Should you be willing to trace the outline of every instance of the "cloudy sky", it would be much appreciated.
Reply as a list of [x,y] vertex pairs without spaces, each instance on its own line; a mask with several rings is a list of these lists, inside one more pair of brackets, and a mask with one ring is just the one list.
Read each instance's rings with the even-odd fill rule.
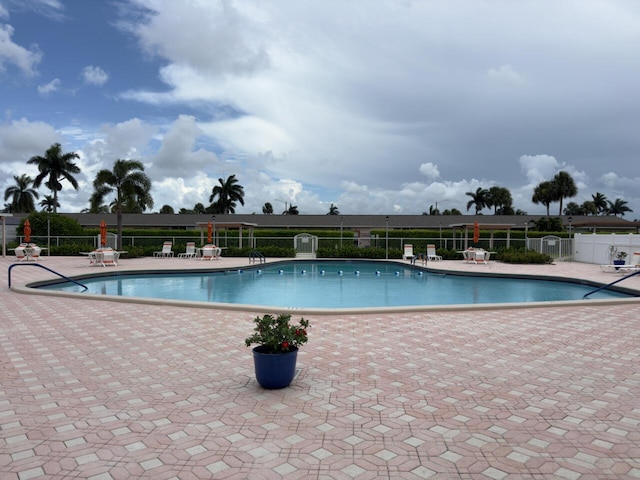
[[218,178],[235,174],[245,189],[246,203],[236,213],[260,213],[265,202],[271,202],[277,212],[294,203],[302,214],[326,214],[332,202],[344,214],[421,214],[437,202],[440,209],[456,208],[466,213],[467,192],[498,185],[511,190],[515,207],[531,214],[544,213],[544,207],[530,202],[534,186],[563,169],[573,176],[580,193],[572,200],[580,204],[597,192],[627,201],[634,212],[624,218],[640,218],[640,3],[636,0],[179,0],[0,0],[0,189],[14,184],[13,175],[38,173],[24,162],[56,142],[80,155],[79,192],[66,183],[60,195],[61,211],[74,212],[87,207],[96,172],[122,158],[142,160],[153,183],[154,211],[167,204],[177,209],[206,203]]

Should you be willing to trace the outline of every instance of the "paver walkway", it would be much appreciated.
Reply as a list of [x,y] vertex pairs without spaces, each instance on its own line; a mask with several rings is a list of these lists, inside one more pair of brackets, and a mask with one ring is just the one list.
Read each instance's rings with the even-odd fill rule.
[[[0,288],[0,479],[67,478],[116,479],[144,478],[319,479],[479,479],[528,478],[601,479],[640,478],[640,304],[555,306],[526,309],[311,316],[310,342],[299,353],[300,374],[289,389],[265,391],[254,382],[251,351],[243,345],[256,313],[96,301],[19,294],[8,290],[5,280]],[[566,263],[530,269],[583,278],[614,279],[592,265]],[[186,263],[201,268],[210,262],[170,259],[124,259],[120,268],[179,268]],[[90,272],[85,259],[50,257],[44,263],[67,275]],[[12,281],[21,284],[45,274],[36,268],[14,268]],[[441,268],[490,268],[492,272],[514,269],[495,262],[485,266],[442,261]],[[222,259],[218,265],[246,265],[246,259]],[[633,278],[629,286],[640,287],[640,278]],[[0,260],[4,272],[10,258]]]

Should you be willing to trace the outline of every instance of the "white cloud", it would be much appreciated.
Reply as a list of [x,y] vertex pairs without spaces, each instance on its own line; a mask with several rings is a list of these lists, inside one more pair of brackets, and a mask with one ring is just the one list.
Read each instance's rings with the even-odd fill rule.
[[15,43],[11,39],[15,29],[10,25],[5,24],[0,26],[0,73],[5,72],[7,68],[7,64],[14,64],[25,76],[33,76],[37,73],[36,68],[42,58],[42,54],[36,45],[29,50]]
[[109,79],[109,74],[100,67],[96,66],[86,66],[82,71],[82,77],[85,83],[98,86],[103,86]]
[[438,166],[433,164],[434,163],[428,163],[424,163],[420,165],[419,172],[430,180],[436,180],[440,175],[439,171]]
[[43,96],[47,96],[52,93],[57,91],[61,82],[58,78],[56,78],[46,84],[38,86],[37,88],[39,95]]

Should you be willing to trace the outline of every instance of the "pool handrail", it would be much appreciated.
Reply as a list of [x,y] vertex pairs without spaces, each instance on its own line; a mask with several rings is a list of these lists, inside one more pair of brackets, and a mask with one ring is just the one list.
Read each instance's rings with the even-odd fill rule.
[[76,281],[58,272],[39,263],[16,263],[9,266],[8,271],[8,288],[11,289],[11,272],[14,267],[21,266],[36,266],[44,269],[62,278],[67,281],[71,282],[83,288],[83,291],[85,291],[89,288],[83,284]]
[[640,274],[640,270],[636,270],[638,271],[633,271],[632,273],[628,274],[623,277],[616,280],[606,285],[599,287],[598,288],[594,290],[589,292],[582,297],[586,298],[590,295],[597,292],[608,288],[622,281],[635,275],[636,275]]

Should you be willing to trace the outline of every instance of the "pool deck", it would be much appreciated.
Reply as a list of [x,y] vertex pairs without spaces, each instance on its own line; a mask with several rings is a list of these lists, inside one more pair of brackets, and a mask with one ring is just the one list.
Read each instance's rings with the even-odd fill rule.
[[[298,354],[299,375],[289,388],[266,392],[255,383],[251,352],[242,342],[252,329],[254,312],[115,302],[22,294],[8,290],[6,276],[0,288],[0,479],[201,479],[426,479],[605,479],[640,478],[640,303],[550,305],[531,309],[523,308],[360,314],[305,315],[311,322],[310,341]],[[622,277],[618,274],[601,272],[599,266],[562,261],[552,265],[466,264],[460,261],[431,262],[428,267],[455,270],[548,275],[608,282]],[[103,269],[246,268],[247,258],[202,262],[194,260],[146,258],[122,260],[121,266]],[[80,257],[44,257],[41,263],[68,276],[98,271]],[[51,276],[36,267],[18,267],[11,270],[14,286]],[[640,290],[640,275],[623,281],[623,286]],[[14,258],[0,258],[4,273]]]

